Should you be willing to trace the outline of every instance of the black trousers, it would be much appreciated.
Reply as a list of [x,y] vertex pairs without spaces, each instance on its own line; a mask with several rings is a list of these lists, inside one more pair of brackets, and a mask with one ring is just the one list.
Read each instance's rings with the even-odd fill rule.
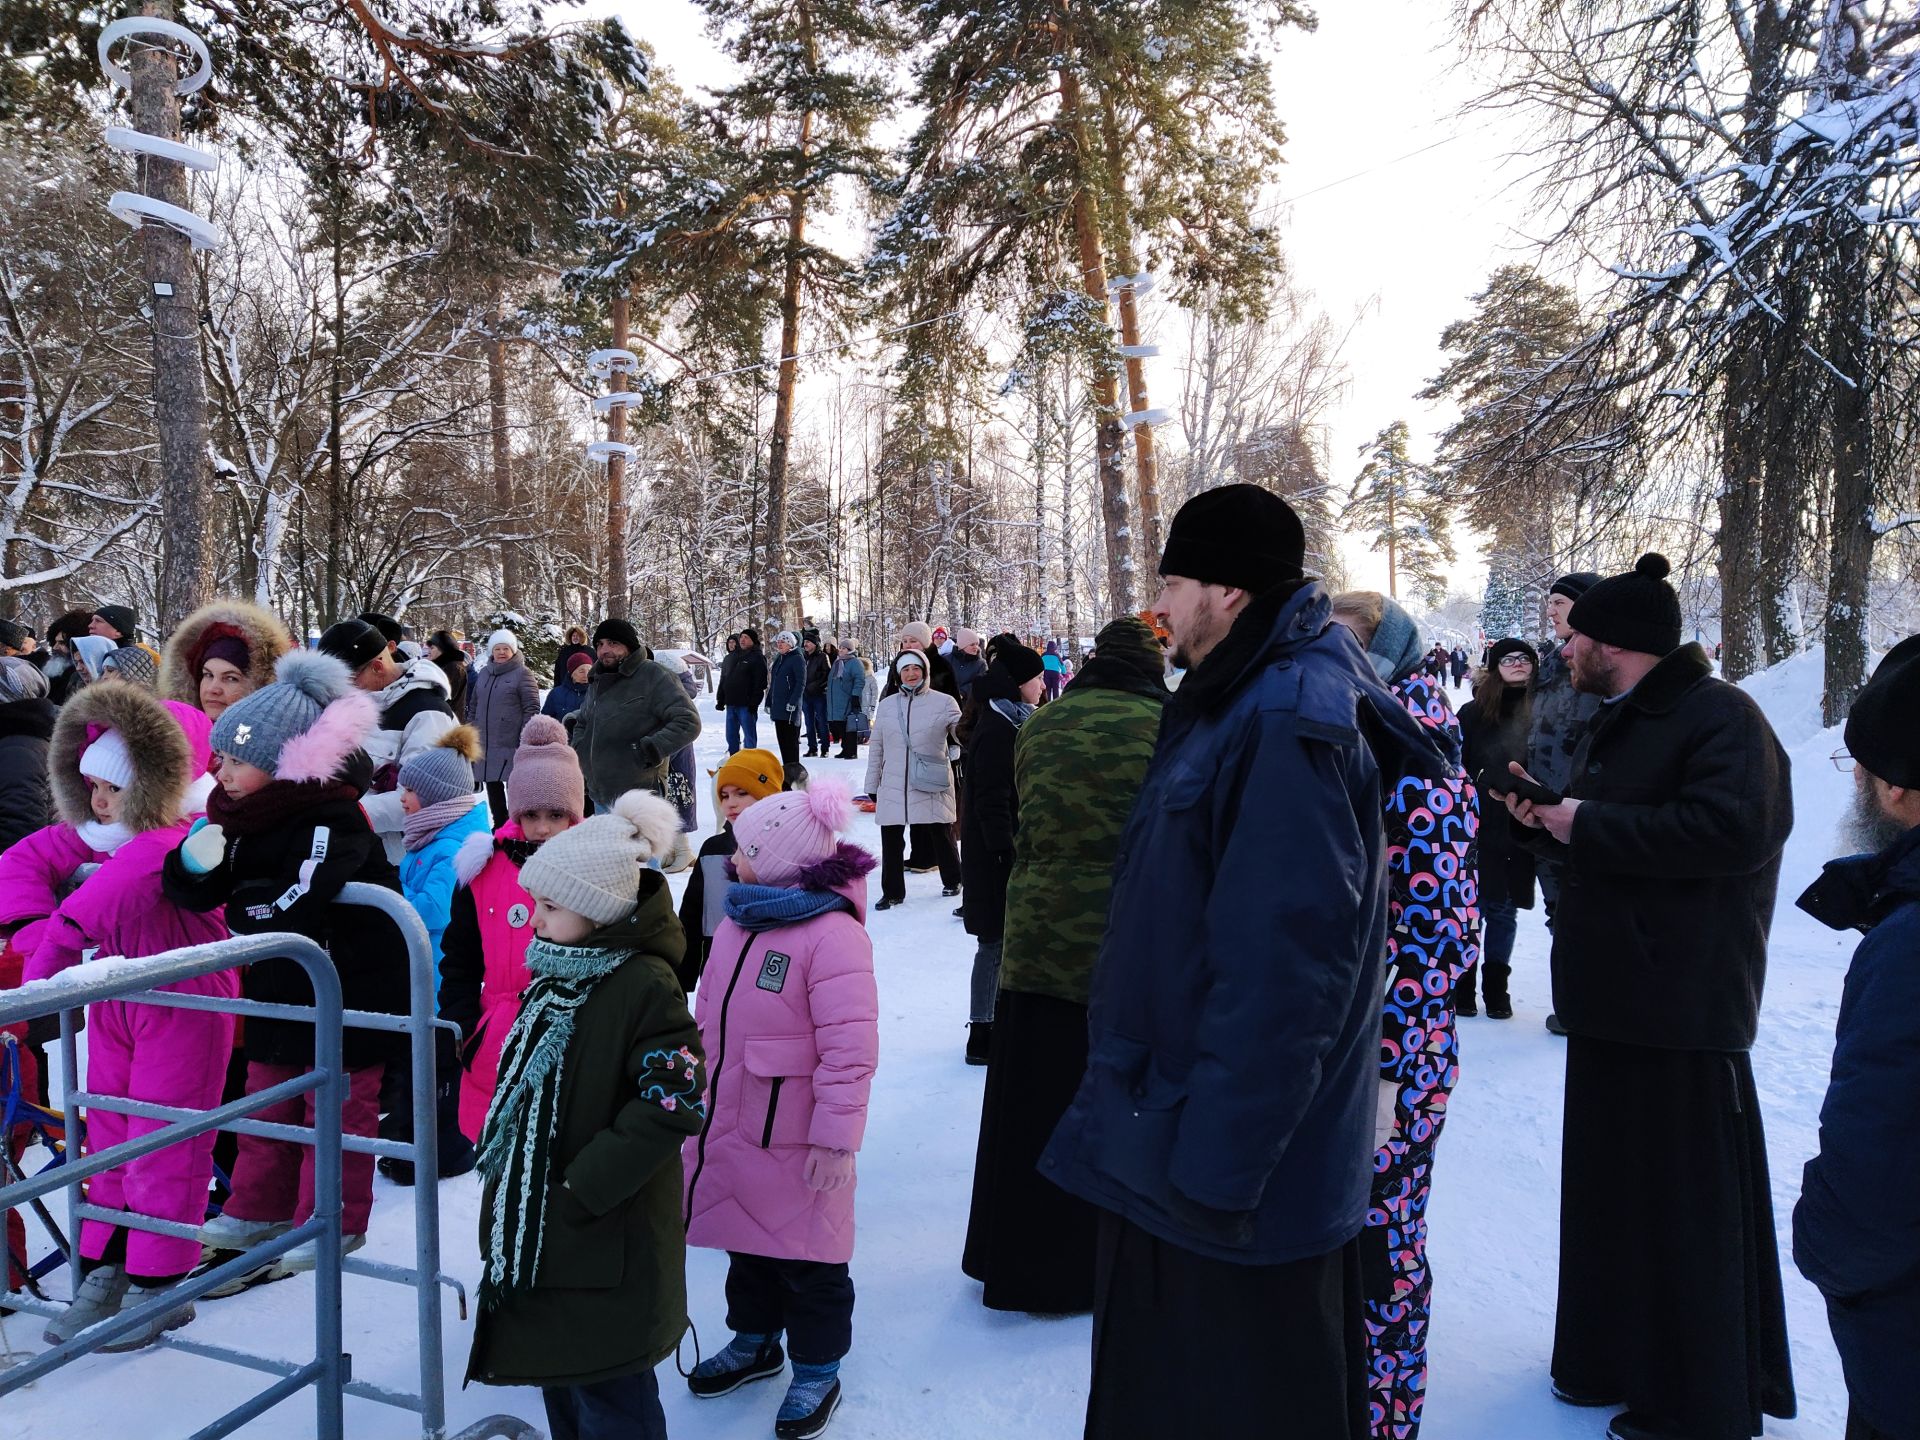
[[486,781],[485,786],[493,825],[496,830],[509,819],[506,781]]
[[553,1440],[667,1440],[668,1432],[654,1372],[650,1369],[587,1385],[543,1387],[541,1391]]
[[787,1334],[787,1351],[795,1363],[820,1365],[839,1360],[850,1350],[855,1293],[848,1265],[758,1256],[741,1252],[729,1252],[730,1264],[726,1285],[729,1327],[737,1333],[765,1335]]
[[911,829],[915,853],[938,865],[943,885],[948,888],[958,887],[962,881],[959,857],[949,825],[941,824],[882,826],[882,898],[898,901],[905,899],[905,852],[907,833]]
[[829,722],[829,734],[831,741],[841,746],[838,758],[847,759],[857,759],[859,742],[855,733],[849,729],[847,721]]
[[1096,1252],[1092,1375],[1085,1431],[1086,1440],[1160,1440],[1164,1436],[1283,1437],[1287,1440],[1367,1440],[1367,1383],[1368,1361],[1359,1239],[1328,1254],[1276,1265],[1240,1265],[1199,1255],[1161,1240],[1111,1212],[1100,1211]]
[[1860,1415],[1856,1409],[1850,1409],[1845,1434],[1845,1440],[1895,1440],[1888,1433],[1877,1428]]
[[791,772],[800,760],[800,747],[801,727],[798,721],[791,722],[775,720],[775,728],[782,766],[788,773],[788,782],[784,788],[791,789]]

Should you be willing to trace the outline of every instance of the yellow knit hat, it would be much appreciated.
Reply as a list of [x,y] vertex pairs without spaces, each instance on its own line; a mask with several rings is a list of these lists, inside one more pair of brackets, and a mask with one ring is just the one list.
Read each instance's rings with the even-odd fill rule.
[[784,772],[780,759],[765,749],[742,749],[727,759],[714,775],[715,790],[728,786],[738,787],[759,801],[783,792]]

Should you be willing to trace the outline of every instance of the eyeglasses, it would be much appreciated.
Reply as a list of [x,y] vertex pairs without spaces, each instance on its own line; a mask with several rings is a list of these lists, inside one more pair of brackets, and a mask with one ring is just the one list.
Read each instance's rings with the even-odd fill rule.
[[1522,655],[1507,655],[1500,658],[1499,665],[1503,668],[1532,668],[1533,662]]
[[1830,758],[1836,769],[1843,774],[1853,774],[1856,769],[1856,761],[1845,749],[1834,751]]

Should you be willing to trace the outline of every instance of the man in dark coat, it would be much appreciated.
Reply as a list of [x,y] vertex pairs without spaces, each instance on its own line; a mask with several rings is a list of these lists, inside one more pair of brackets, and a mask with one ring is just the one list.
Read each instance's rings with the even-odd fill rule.
[[1367,1216],[1372,1156],[1387,901],[1381,773],[1445,773],[1446,763],[1333,620],[1326,589],[1303,576],[1304,535],[1297,515],[1273,493],[1243,483],[1200,493],[1174,517],[1160,566],[1164,587],[1153,613],[1172,633],[1186,678],[1166,709],[1154,758],[1118,849],[1106,933],[1090,993],[1088,1073],[1041,1160],[1042,1174],[1101,1209],[1087,1436],[1283,1433],[1296,1440],[1357,1440],[1367,1434],[1367,1360],[1359,1238]]
[[1858,786],[1847,835],[1863,853],[1832,862],[1797,903],[1828,926],[1865,932],[1848,970],[1837,1026],[1831,1083],[1820,1116],[1820,1152],[1805,1166],[1802,1196],[1794,1211],[1793,1254],[1799,1269],[1824,1294],[1852,1405],[1845,1440],[1920,1440],[1920,1420],[1912,1403],[1912,1359],[1920,1347],[1920,1151],[1913,1143],[1909,1111],[1920,1090],[1920,732],[1913,717],[1920,706],[1920,635],[1894,646],[1856,700],[1843,734]]
[[1566,655],[1575,687],[1604,699],[1601,713],[1574,754],[1566,799],[1546,808],[1506,795],[1507,806],[1562,875],[1552,954],[1555,1010],[1567,1031],[1559,1290],[1552,1378],[1555,1395],[1573,1405],[1628,1406],[1608,1427],[1612,1440],[1742,1440],[1761,1431],[1763,1413],[1789,1418],[1795,1407],[1763,1131],[1751,1064],[1781,852],[1793,821],[1788,759],[1755,701],[1715,676],[1699,644],[1681,645],[1681,612],[1662,556],[1647,554],[1631,572],[1594,583],[1572,606]]
[[758,708],[767,691],[768,669],[757,631],[750,627],[739,632],[736,648],[723,659],[715,704],[725,713],[728,754],[733,754],[744,748],[758,748],[757,730]]
[[[1552,790],[1564,792],[1570,775],[1573,754],[1601,703],[1599,696],[1576,690],[1563,651],[1571,633],[1567,620],[1573,605],[1600,577],[1593,572],[1571,572],[1554,580],[1544,607],[1558,643],[1540,656],[1531,705],[1531,725],[1524,762],[1530,773]],[[1550,929],[1559,895],[1558,871],[1550,862],[1536,867]],[[1565,1034],[1556,1014],[1550,1013],[1545,1024],[1552,1033]]]
[[571,740],[582,766],[588,795],[601,809],[609,808],[620,795],[633,788],[663,793],[664,777],[673,754],[698,738],[700,719],[675,673],[650,658],[632,625],[623,619],[608,619],[595,632],[594,641],[599,658],[590,680],[588,698],[572,718]]
[[767,697],[768,709],[774,723],[781,761],[786,771],[786,788],[791,790],[797,778],[804,778],[804,769],[797,777],[795,773],[800,761],[800,736],[807,677],[805,660],[799,651],[797,638],[792,631],[782,631],[774,640],[776,654],[770,669]]
[[807,748],[805,753],[808,758],[827,756],[829,743],[828,688],[833,664],[822,644],[818,630],[807,630],[802,638],[806,678],[803,701]]

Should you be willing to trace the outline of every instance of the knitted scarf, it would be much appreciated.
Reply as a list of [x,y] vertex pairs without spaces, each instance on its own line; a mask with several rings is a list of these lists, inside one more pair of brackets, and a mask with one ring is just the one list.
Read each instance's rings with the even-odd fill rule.
[[403,824],[403,837],[404,849],[409,852],[419,850],[429,843],[447,826],[464,817],[473,806],[474,800],[470,793],[425,806],[419,810],[405,816]]
[[556,945],[537,938],[529,944],[524,960],[531,978],[501,1053],[495,1096],[482,1131],[477,1166],[491,1195],[490,1229],[479,1296],[482,1308],[495,1309],[508,1294],[530,1289],[536,1281],[550,1178],[551,1150],[558,1126],[561,1080],[577,1014],[596,986],[630,957],[632,950]]
[[350,785],[338,782],[295,782],[274,780],[253,794],[237,798],[232,797],[222,788],[216,788],[207,798],[207,813],[210,820],[220,824],[229,835],[255,835],[271,831],[321,806],[336,803],[357,803],[361,793]]
[[746,931],[757,933],[804,921],[838,909],[853,910],[852,901],[834,891],[768,886],[736,881],[729,887],[725,901],[725,915]]

